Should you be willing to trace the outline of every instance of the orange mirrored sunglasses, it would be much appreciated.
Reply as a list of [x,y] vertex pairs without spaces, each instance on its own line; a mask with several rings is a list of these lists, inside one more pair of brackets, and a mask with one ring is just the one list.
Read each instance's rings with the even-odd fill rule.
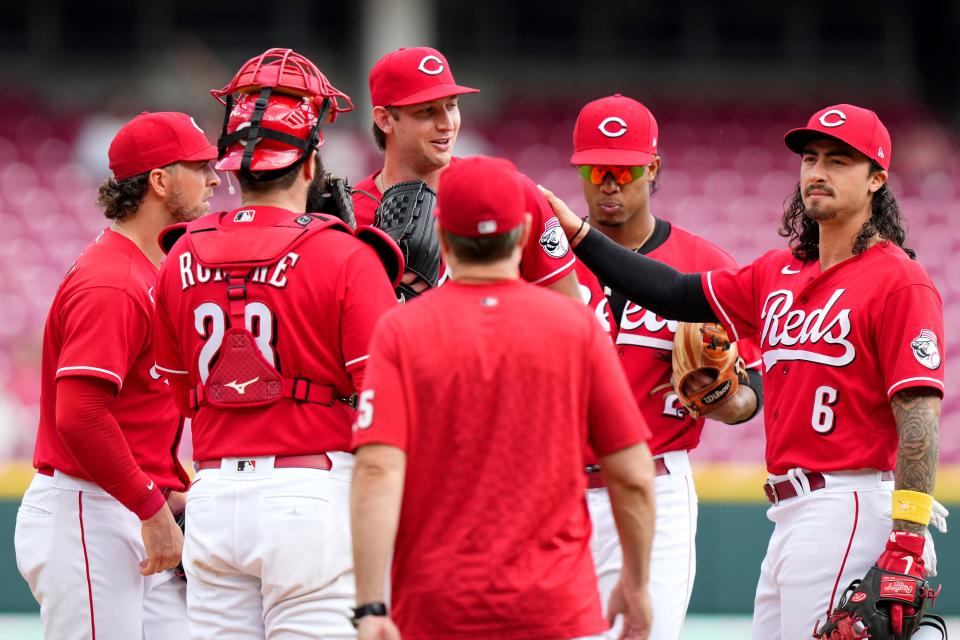
[[620,185],[624,185],[634,181],[642,177],[645,172],[646,166],[627,166],[605,165],[579,165],[577,169],[582,179],[589,182],[594,185],[601,185],[607,174],[612,174],[616,182]]

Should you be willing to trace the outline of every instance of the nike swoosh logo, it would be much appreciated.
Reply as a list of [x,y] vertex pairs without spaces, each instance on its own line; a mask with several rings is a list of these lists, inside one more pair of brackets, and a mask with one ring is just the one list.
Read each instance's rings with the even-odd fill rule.
[[246,387],[251,384],[259,380],[259,377],[255,377],[255,378],[242,383],[238,383],[237,380],[232,381],[228,383],[224,384],[224,386],[232,388],[237,391],[237,394],[244,395]]
[[798,274],[800,273],[800,269],[793,269],[788,265],[789,266],[785,266],[781,269],[781,273],[785,275],[791,275]]
[[154,486],[154,481],[151,480],[148,484],[147,487],[148,491],[152,491],[155,485]]

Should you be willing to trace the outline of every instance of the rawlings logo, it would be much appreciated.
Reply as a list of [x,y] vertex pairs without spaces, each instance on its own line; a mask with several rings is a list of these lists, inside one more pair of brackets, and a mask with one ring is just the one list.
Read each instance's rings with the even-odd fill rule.
[[[771,349],[764,351],[763,358],[765,367],[768,371],[779,361],[801,360],[831,366],[842,367],[854,361],[856,354],[854,345],[847,339],[851,332],[850,309],[833,310],[846,289],[837,289],[823,308],[808,312],[792,308],[794,300],[793,293],[788,290],[778,290],[770,293],[764,303],[761,317],[764,321],[760,344],[766,342]],[[843,350],[839,354],[831,355],[817,351],[794,348],[798,345],[820,345],[837,347]]]
[[862,592],[855,592],[850,599],[851,602],[858,603],[864,601],[867,597],[866,593]]
[[881,585],[880,593],[881,597],[888,597],[908,601],[912,601],[916,594],[916,581],[907,581],[900,577],[896,576],[883,576],[881,579]]

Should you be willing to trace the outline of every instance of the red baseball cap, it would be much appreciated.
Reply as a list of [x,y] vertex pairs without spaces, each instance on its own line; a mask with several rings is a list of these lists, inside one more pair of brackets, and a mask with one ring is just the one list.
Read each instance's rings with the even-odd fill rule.
[[480,90],[456,84],[446,58],[438,50],[428,47],[416,47],[412,48],[402,48],[383,56],[374,66],[369,75],[369,87],[373,106],[401,106],[427,102],[451,96],[477,92]]
[[618,94],[590,102],[584,106],[577,118],[573,136],[574,142],[574,152],[570,160],[573,165],[599,165],[640,166],[649,164],[657,154],[658,131],[657,123],[651,112],[641,103]]
[[880,165],[884,170],[888,170],[892,156],[892,142],[887,130],[874,111],[848,104],[839,104],[822,109],[811,116],[806,127],[792,129],[786,133],[784,139],[787,146],[796,153],[801,154],[809,141],[818,138],[828,137],[844,142]]
[[523,191],[516,167],[509,160],[484,156],[473,156],[451,164],[440,176],[436,214],[438,222],[443,229],[457,235],[467,237],[478,237],[502,234],[510,231],[523,222],[526,209]]
[[202,130],[189,115],[177,112],[143,112],[122,127],[111,142],[108,152],[109,166],[116,180],[122,180],[178,161],[209,161],[217,158],[217,147],[211,144]]

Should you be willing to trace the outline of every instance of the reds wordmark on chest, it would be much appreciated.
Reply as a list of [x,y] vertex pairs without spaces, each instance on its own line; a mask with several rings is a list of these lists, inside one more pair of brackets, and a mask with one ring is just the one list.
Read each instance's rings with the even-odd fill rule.
[[[185,251],[178,258],[181,287],[183,291],[195,285],[212,281],[217,282],[223,281],[225,277],[223,270],[219,268],[212,269],[204,266],[195,260],[192,253]],[[291,251],[274,264],[264,267],[257,267],[252,269],[250,279],[252,283],[266,284],[278,288],[285,288],[287,283],[286,271],[295,267],[300,258],[299,254]]]

